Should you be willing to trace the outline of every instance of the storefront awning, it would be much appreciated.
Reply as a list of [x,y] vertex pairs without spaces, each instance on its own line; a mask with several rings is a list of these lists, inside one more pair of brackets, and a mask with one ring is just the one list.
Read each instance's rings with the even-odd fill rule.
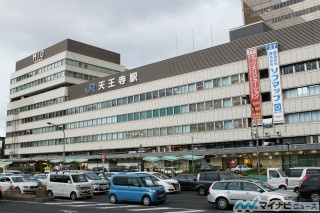
[[66,158],[65,163],[71,163],[75,161],[74,159],[67,159]]
[[146,156],[148,157],[144,157],[143,160],[146,161],[155,162],[153,161],[158,161],[161,159],[159,157],[153,156]]
[[88,159],[82,158],[78,159],[74,159],[74,162],[83,163],[88,161]]
[[184,155],[180,157],[186,160],[194,160],[203,159],[204,157],[205,156],[195,155]]
[[161,158],[162,160],[171,161],[175,161],[180,159],[180,157],[174,156],[162,156]]
[[3,167],[9,166],[8,165],[12,164],[12,162],[6,161],[0,161],[0,165],[1,169]]
[[63,162],[63,159],[53,159],[55,160],[51,160],[48,162],[53,163],[58,163]]

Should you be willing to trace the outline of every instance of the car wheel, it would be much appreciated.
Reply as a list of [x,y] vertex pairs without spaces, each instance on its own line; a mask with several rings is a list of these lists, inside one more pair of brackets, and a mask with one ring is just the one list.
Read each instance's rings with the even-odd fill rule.
[[204,196],[207,194],[207,189],[203,187],[200,187],[198,191],[199,195]]
[[320,200],[320,196],[319,192],[311,192],[310,194],[310,198],[312,202],[319,202]]
[[145,206],[149,206],[151,204],[151,200],[149,196],[144,196],[142,199],[142,201]]
[[53,193],[50,189],[47,193],[48,198],[49,197],[52,197],[53,195]]
[[110,202],[114,204],[115,203],[117,202],[117,198],[116,195],[113,194],[109,196],[109,198]]
[[224,210],[228,208],[229,204],[227,199],[223,197],[219,198],[218,198],[216,202],[217,205],[220,210]]
[[22,194],[21,189],[18,187],[16,187],[15,190],[16,190],[20,193],[18,194]]
[[284,186],[279,186],[279,189],[283,190],[287,190],[288,189]]
[[298,193],[298,188],[295,188],[294,191],[296,193]]
[[237,170],[235,170],[235,173],[239,173],[239,171]]
[[76,200],[77,198],[77,194],[74,192],[72,192],[70,196],[70,197],[72,200]]

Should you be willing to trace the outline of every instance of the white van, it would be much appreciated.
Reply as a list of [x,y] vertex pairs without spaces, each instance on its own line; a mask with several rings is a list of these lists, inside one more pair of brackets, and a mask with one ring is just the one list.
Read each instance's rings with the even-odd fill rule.
[[90,198],[93,196],[93,192],[92,183],[88,181],[88,180],[84,175],[83,173],[65,172],[61,171],[61,172],[50,172],[47,178],[47,194],[50,198],[50,196],[63,197],[69,197],[73,200],[76,200],[78,198]]
[[320,167],[292,167],[294,168],[289,168],[288,172],[287,170],[288,180],[288,185],[287,189],[290,190],[294,190],[292,191],[297,192],[299,187],[299,185],[302,180],[306,175],[315,174],[320,174]]
[[174,179],[172,179],[163,174],[156,172],[133,172],[136,173],[148,174],[152,176],[157,180],[158,184],[163,186],[165,189],[166,193],[174,193],[172,192],[180,191],[180,185],[178,181]]

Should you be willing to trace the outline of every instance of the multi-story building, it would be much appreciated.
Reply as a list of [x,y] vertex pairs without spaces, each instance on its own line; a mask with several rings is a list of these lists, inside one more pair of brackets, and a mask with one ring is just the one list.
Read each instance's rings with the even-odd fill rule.
[[317,0],[242,0],[243,10],[244,24],[246,25],[261,21],[264,21],[275,29],[278,29],[302,23],[307,21],[314,20],[320,18],[320,2]]
[[[135,163],[141,158],[151,156],[174,156],[179,157],[189,154],[203,155],[204,159],[196,160],[196,165],[207,163],[224,168],[232,167],[236,164],[251,164],[256,165],[258,161],[264,166],[305,165],[319,165],[320,105],[320,18],[305,23],[275,30],[232,41],[228,43],[129,70],[120,65],[120,55],[71,40],[63,41],[17,62],[16,71],[11,76],[10,101],[8,108],[5,156],[13,161],[26,161],[39,163],[84,162],[90,166],[102,164],[101,156],[106,157],[106,164],[124,164]],[[173,162],[183,169],[187,169],[192,161],[181,159]]]

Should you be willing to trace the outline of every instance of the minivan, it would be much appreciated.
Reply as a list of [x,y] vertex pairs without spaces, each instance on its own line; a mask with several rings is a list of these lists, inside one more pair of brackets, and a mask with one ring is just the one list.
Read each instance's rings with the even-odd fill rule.
[[292,167],[294,168],[290,168],[287,172],[288,179],[288,183],[287,190],[292,190],[296,192],[298,192],[299,185],[303,178],[307,175],[316,174],[320,174],[320,167]]
[[54,196],[59,197],[69,197],[73,200],[76,200],[78,198],[91,198],[93,195],[92,183],[88,181],[88,180],[84,175],[83,173],[67,172],[50,172],[47,178],[47,193],[48,197]]
[[109,199],[111,203],[115,203],[119,201],[136,202],[140,202],[147,206],[156,203],[161,203],[165,202],[167,196],[163,186],[160,186],[157,181],[153,176],[147,174],[127,173],[123,173],[121,174],[117,174],[112,176],[110,182]]
[[95,173],[91,171],[84,171],[80,170],[79,172],[83,173],[86,177],[88,180],[88,181],[92,183],[93,191],[94,194],[106,193],[109,189],[109,184],[107,180],[103,179],[98,175]]

